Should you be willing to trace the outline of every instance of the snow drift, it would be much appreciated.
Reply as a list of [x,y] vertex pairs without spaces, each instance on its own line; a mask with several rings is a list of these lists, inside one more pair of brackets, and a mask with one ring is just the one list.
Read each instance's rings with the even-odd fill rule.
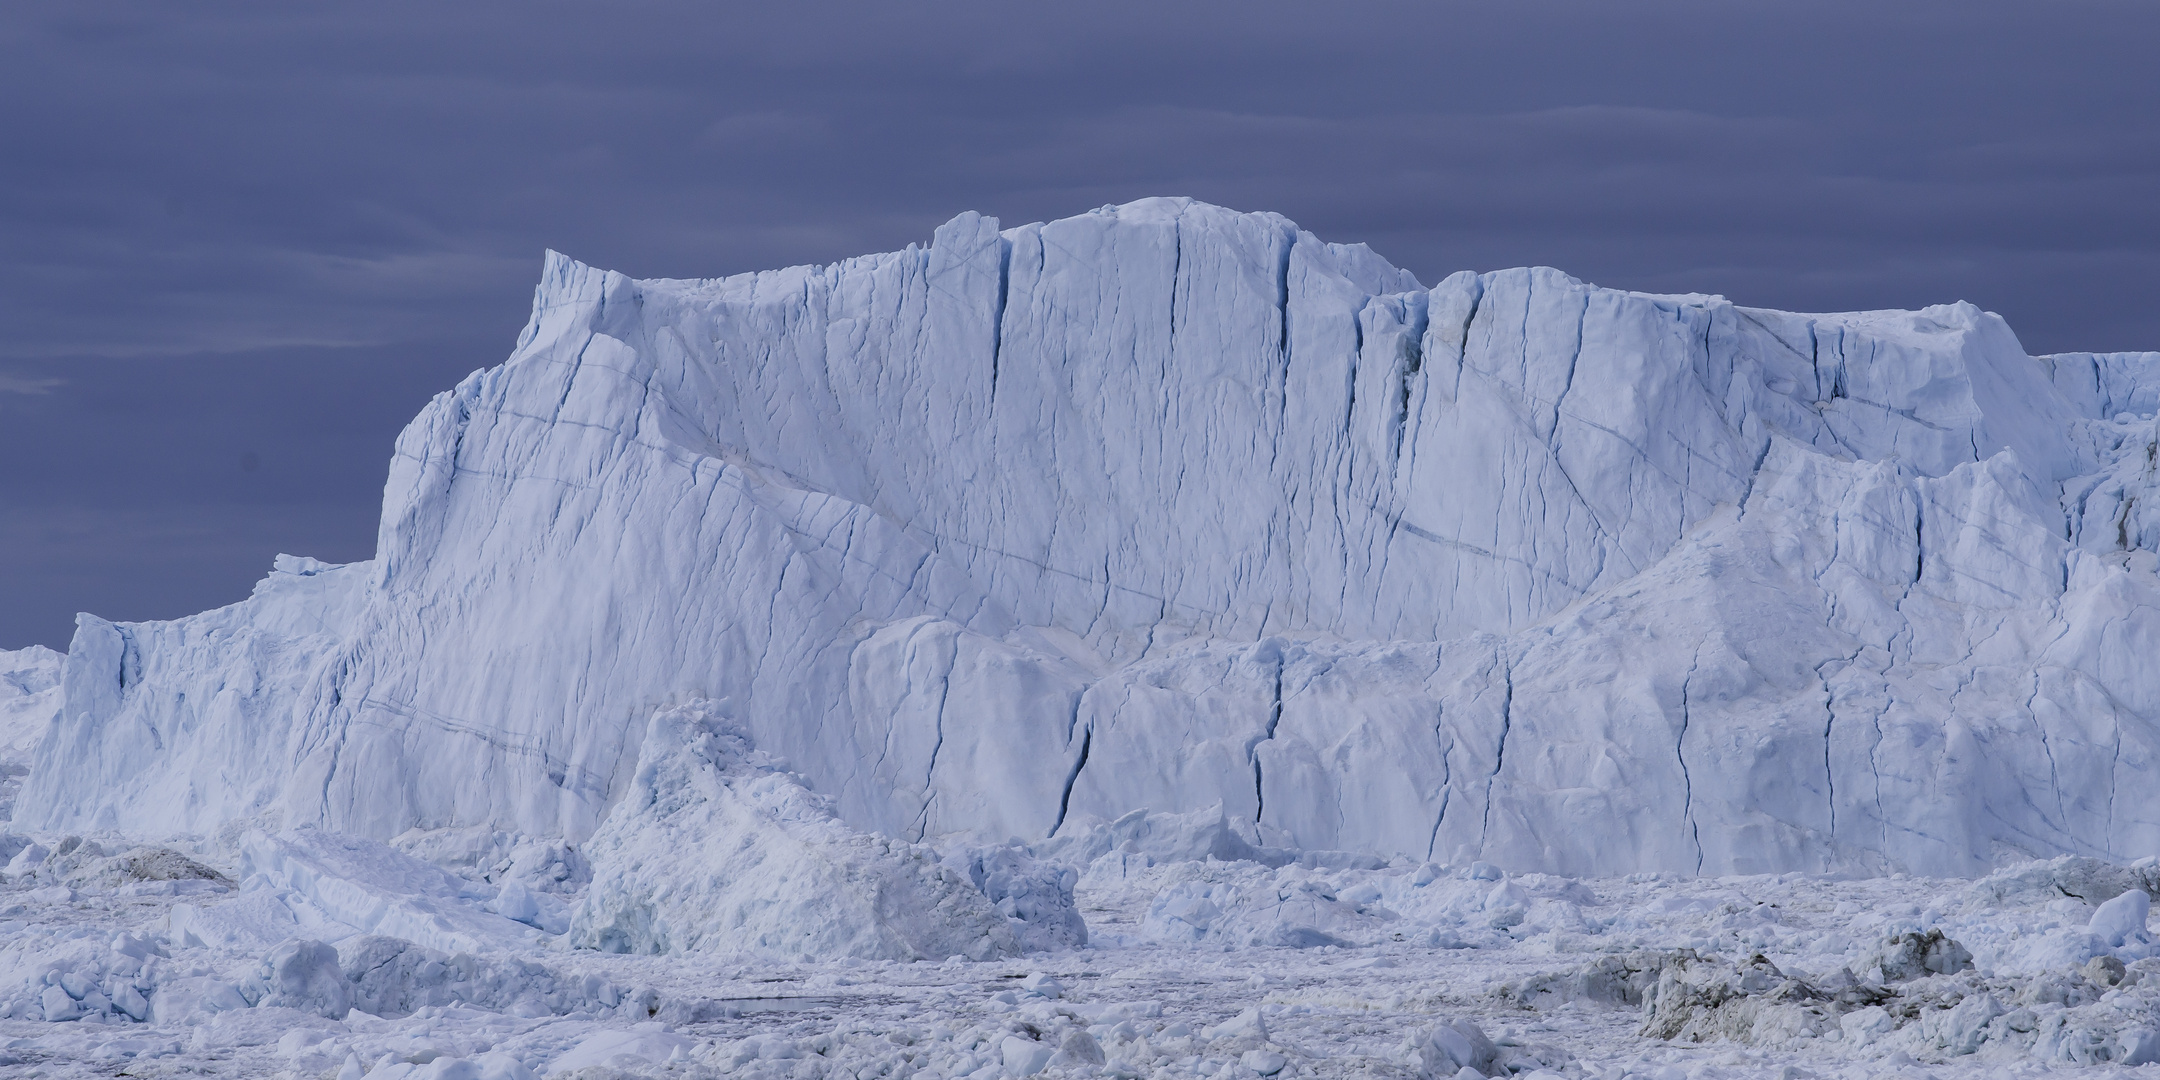
[[912,841],[949,833],[1042,838],[1077,820],[1222,807],[1280,847],[1371,851],[1577,874],[1852,869],[1972,875],[2016,855],[2078,854],[2125,861],[2160,849],[2160,794],[2136,782],[2157,749],[2160,511],[2153,507],[2160,354],[2027,356],[2002,320],[1963,303],[1912,312],[1801,315],[1595,288],[1547,268],[1455,275],[1428,290],[1363,247],[1326,244],[1280,217],[1157,198],[1016,230],[968,213],[939,228],[928,248],[725,279],[636,281],[552,255],[513,356],[434,400],[397,441],[374,561],[339,567],[286,557],[245,602],[171,623],[81,622],[65,665],[65,701],[21,794],[17,828],[200,832],[257,813],[385,840],[409,828],[483,827],[583,842],[634,786],[648,716],[690,698],[729,698],[754,744],[792,762],[853,827]]

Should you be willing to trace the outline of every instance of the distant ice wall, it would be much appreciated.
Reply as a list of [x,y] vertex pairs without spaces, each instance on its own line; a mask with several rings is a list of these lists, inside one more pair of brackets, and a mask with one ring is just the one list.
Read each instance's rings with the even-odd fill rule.
[[1278,841],[1571,871],[1873,868],[1973,873],[2010,852],[2139,855],[2160,849],[2159,802],[2130,782],[2153,746],[2160,678],[2143,673],[2159,608],[2147,517],[2160,356],[2027,357],[2001,319],[1967,305],[1813,317],[1594,288],[1548,268],[1456,275],[1429,290],[1362,247],[1325,244],[1281,218],[1159,198],[1017,230],[965,213],[922,249],[710,281],[635,281],[552,254],[515,353],[435,400],[398,440],[374,562],[338,568],[289,559],[243,604],[166,624],[83,623],[68,660],[66,713],[42,748],[17,818],[33,826],[199,831],[259,811],[384,838],[408,827],[479,824],[582,839],[626,789],[646,716],[671,701],[724,697],[757,740],[830,793],[852,823],[910,839],[952,831],[1042,837],[1073,816],[1225,805]]

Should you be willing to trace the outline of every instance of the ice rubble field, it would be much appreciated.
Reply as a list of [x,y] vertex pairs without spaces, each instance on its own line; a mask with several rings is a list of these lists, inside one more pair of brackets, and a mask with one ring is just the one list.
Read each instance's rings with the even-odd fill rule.
[[[1456,1075],[1678,1078],[2148,1074],[2126,1063],[2160,1061],[2160,953],[2144,929],[2146,894],[2125,885],[2152,887],[2160,871],[2065,857],[1974,881],[1774,875],[1715,879],[1652,874],[1590,880],[1309,853],[1301,857],[1245,844],[1220,819],[1157,817],[1097,827],[1043,855],[1082,867],[1071,886],[1089,941],[1003,959],[801,961],[707,952],[655,956],[592,951],[489,910],[530,911],[531,891],[582,905],[577,876],[529,851],[503,858],[495,836],[415,836],[394,847],[302,829],[280,837],[241,830],[197,852],[98,854],[90,843],[62,841],[31,867],[18,858],[0,900],[0,1061],[8,1076],[669,1077],[1447,1077]],[[473,862],[452,873],[395,849],[450,850]],[[1182,858],[1226,844],[1249,859]]]
[[637,281],[551,254],[515,351],[433,401],[396,443],[374,560],[338,566],[289,555],[240,603],[165,623],[81,619],[68,651],[0,652],[0,1072],[494,1078],[545,1076],[1855,1076],[2141,1070],[2160,1059],[2160,956],[2145,926],[2160,873],[2160,353],[2027,355],[2002,319],[1968,305],[1813,316],[1597,288],[1547,268],[1456,274],[1429,288],[1361,246],[1327,244],[1280,217],[1157,198],[1015,229],[965,213],[906,251],[722,279]]

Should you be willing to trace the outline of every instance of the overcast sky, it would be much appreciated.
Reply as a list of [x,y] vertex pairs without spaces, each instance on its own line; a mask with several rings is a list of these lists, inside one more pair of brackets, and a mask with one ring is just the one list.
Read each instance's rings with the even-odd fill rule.
[[2007,316],[2030,351],[2160,349],[2159,3],[1746,3],[995,3],[120,3],[15,1],[0,28],[0,647],[67,644],[78,609],[127,620],[172,617],[242,599],[279,550],[341,561],[368,557],[391,440],[429,396],[505,356],[525,318],[544,248],[639,276],[708,276],[896,249],[967,208],[1019,225],[1159,193],[1283,213],[1331,241],[1363,241],[1430,283],[1452,271],[1545,263],[1610,287],[1722,293],[1741,303],[1804,310],[1905,307],[1965,298]]

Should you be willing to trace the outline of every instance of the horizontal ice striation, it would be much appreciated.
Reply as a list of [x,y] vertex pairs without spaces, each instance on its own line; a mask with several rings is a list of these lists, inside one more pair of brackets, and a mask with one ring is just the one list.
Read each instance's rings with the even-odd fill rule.
[[2133,780],[2154,756],[2160,516],[2152,516],[2160,354],[2027,356],[2001,319],[1961,303],[1912,312],[1800,315],[1596,288],[1546,268],[1455,275],[1428,290],[1363,247],[1325,244],[1282,218],[1160,198],[1012,230],[964,213],[920,249],[724,279],[636,281],[553,255],[512,358],[437,398],[398,440],[374,562],[336,568],[287,558],[245,603],[166,624],[83,621],[66,663],[66,705],[25,788],[17,827],[201,831],[256,812],[386,839],[410,827],[483,826],[583,840],[628,788],[652,711],[698,697],[730,700],[749,736],[814,781],[852,825],[910,840],[952,832],[1040,838],[1084,818],[1210,809],[1257,821],[1266,843],[1464,859],[1577,874],[1842,868],[1971,874],[2015,853],[2135,857],[2160,849],[2160,801]]

